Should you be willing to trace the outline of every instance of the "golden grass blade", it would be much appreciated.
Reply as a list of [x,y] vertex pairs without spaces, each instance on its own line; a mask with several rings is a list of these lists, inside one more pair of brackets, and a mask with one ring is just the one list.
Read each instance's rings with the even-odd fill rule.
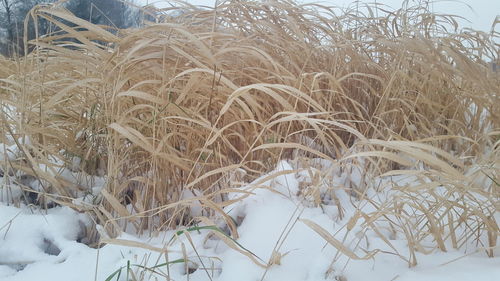
[[365,256],[359,256],[351,250],[345,246],[340,241],[336,239],[329,233],[323,228],[314,222],[310,220],[306,219],[301,219],[299,220],[305,224],[318,234],[330,244],[342,253],[352,259],[357,260],[364,260],[371,259],[379,251],[377,250],[368,252]]
[[101,189],[101,193],[106,200],[111,206],[114,211],[118,213],[119,216],[123,218],[128,218],[129,216],[132,220],[135,217],[130,217],[129,211],[120,203],[118,199],[117,199],[105,189]]
[[148,244],[136,241],[122,239],[114,238],[115,239],[107,238],[102,238],[99,243],[107,244],[124,246],[128,247],[132,247],[144,249],[159,253],[166,253],[169,251],[165,248],[160,248],[152,246]]

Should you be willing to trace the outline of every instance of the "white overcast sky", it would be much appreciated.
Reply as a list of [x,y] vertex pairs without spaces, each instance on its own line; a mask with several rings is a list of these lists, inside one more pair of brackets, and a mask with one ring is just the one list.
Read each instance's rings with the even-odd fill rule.
[[[431,6],[434,12],[439,13],[453,14],[465,17],[471,22],[465,22],[460,23],[465,27],[471,27],[480,30],[489,32],[492,24],[497,16],[500,16],[500,0],[474,0],[446,1],[441,0],[434,3]],[[303,0],[297,1],[303,3],[313,2],[329,4],[340,6],[344,6],[354,2],[351,0],[325,0],[321,1]],[[403,2],[403,0],[370,0],[360,2],[375,2],[384,4],[394,8],[399,8]],[[190,4],[201,5],[214,6],[215,0],[187,0]],[[149,0],[136,0],[137,3],[145,4],[159,2],[165,2],[167,1]],[[496,31],[500,30],[500,24],[497,24]],[[414,2],[421,2],[416,0],[411,0]]]

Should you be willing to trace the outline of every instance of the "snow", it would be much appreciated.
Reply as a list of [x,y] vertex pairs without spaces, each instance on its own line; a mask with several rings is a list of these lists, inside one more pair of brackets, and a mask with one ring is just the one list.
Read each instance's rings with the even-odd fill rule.
[[[30,280],[51,281],[68,280],[77,281],[104,280],[116,273],[110,280],[127,280],[127,266],[133,270],[137,280],[169,280],[161,274],[170,275],[171,280],[210,280],[225,281],[286,280],[294,281],[337,280],[346,281],[369,280],[403,280],[407,281],[426,280],[452,281],[469,280],[500,280],[500,257],[488,258],[484,251],[472,249],[450,250],[446,252],[434,251],[428,255],[417,253],[417,266],[409,268],[408,263],[396,255],[389,253],[396,251],[403,256],[408,256],[408,245],[403,235],[392,232],[380,223],[380,231],[384,232],[395,249],[391,249],[379,236],[361,226],[362,219],[350,220],[359,211],[369,214],[376,209],[365,200],[353,198],[341,187],[349,185],[349,181],[359,184],[362,171],[342,172],[334,164],[318,160],[319,166],[306,168],[297,161],[281,161],[273,172],[238,188],[242,191],[229,194],[230,199],[243,198],[224,209],[238,224],[239,237],[236,241],[255,256],[255,262],[245,255],[233,249],[207,229],[179,232],[173,230],[161,233],[156,237],[142,237],[126,233],[99,249],[93,249],[80,242],[90,221],[88,217],[67,207],[57,207],[46,210],[20,204],[16,207],[4,197],[0,198],[0,280],[7,281]],[[305,219],[318,224],[355,254],[361,257],[376,249],[385,250],[366,260],[354,260],[341,253],[306,224]],[[374,202],[381,204],[394,193],[369,189],[366,194]],[[143,270],[140,266],[154,267],[165,262],[167,257],[169,262],[189,257],[190,263],[174,263],[154,268],[155,273]],[[403,186],[412,181],[412,176],[390,177],[391,183]],[[167,254],[132,246],[132,242],[167,250]],[[97,197],[104,180],[102,178],[88,185]],[[189,200],[201,195],[201,191],[184,192],[182,200]],[[192,215],[200,215],[202,211],[198,201],[193,200]],[[375,181],[377,186],[390,183],[388,178]],[[0,190],[5,193],[6,183],[0,177]],[[91,202],[83,196],[74,203]],[[330,182],[321,181],[319,176],[330,178]],[[257,263],[270,265],[267,270]],[[66,179],[72,179],[70,172],[66,172]],[[215,219],[222,229],[223,223]]]
[[18,153],[17,145],[6,145],[2,143],[1,145],[0,143],[0,161],[10,160],[14,160],[16,156],[16,153]]

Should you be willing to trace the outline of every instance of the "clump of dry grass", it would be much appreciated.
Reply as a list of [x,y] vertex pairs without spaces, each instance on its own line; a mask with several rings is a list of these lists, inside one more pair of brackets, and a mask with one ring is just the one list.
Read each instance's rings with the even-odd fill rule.
[[[394,250],[391,241],[398,237],[404,237],[408,244],[409,253],[407,257],[403,257],[411,267],[417,264],[417,252],[429,254],[437,249],[445,252],[451,249],[466,249],[473,245],[471,251],[484,251],[490,257],[494,256],[500,231],[495,215],[499,207],[500,186],[498,180],[500,148],[497,141],[487,153],[475,159],[473,163],[462,163],[459,159],[444,151],[423,142],[369,140],[368,143],[381,149],[350,155],[368,157],[372,160],[386,158],[406,166],[405,170],[391,170],[379,176],[386,179],[387,186],[379,187],[391,190],[390,196],[379,202],[366,198],[377,210],[368,214],[358,213],[354,217],[362,222],[365,231],[373,231]],[[399,178],[409,177],[404,184],[387,180],[395,176]],[[413,165],[425,165],[426,169],[415,169],[411,163],[403,163],[410,159],[416,160]],[[389,229],[391,234],[388,235],[380,229]],[[494,133],[498,138],[498,132]]]
[[[421,213],[416,226],[423,236],[436,234],[446,226],[453,232],[465,212],[475,215],[474,230],[499,231],[489,212],[498,207],[490,204],[498,198],[498,185],[477,185],[475,179],[482,171],[469,176],[465,168],[477,162],[486,146],[494,150],[489,159],[497,164],[481,170],[495,179],[498,169],[498,136],[488,135],[500,127],[499,97],[500,77],[489,68],[488,62],[499,59],[498,33],[486,34],[458,30],[453,16],[433,14],[423,7],[409,7],[389,12],[380,7],[367,5],[361,10],[341,10],[316,4],[302,5],[284,1],[226,1],[210,10],[180,4],[158,20],[138,29],[119,30],[95,25],[75,17],[57,6],[38,6],[32,10],[26,23],[36,25],[36,19],[47,19],[58,31],[31,41],[35,51],[16,61],[0,58],[0,94],[3,106],[15,107],[16,114],[2,113],[3,135],[1,141],[29,135],[30,144],[20,144],[22,155],[9,165],[39,178],[45,187],[44,194],[57,202],[92,212],[102,221],[110,221],[115,231],[122,227],[116,218],[128,218],[138,231],[163,229],[185,222],[185,208],[196,199],[181,200],[183,189],[197,189],[203,193],[197,198],[209,213],[223,213],[224,199],[232,175],[239,169],[246,171],[244,180],[248,181],[273,167],[278,160],[300,154],[328,159],[346,159],[353,144],[362,145],[364,151],[357,155],[375,157],[362,168],[369,174],[383,174],[407,164],[394,150],[425,162],[432,169],[419,175],[427,179],[419,190],[434,198],[422,203],[418,194],[404,190],[389,211],[401,221],[409,221],[400,207],[410,205]],[[74,170],[88,176],[106,176],[104,200],[87,209],[76,205],[70,200],[86,191],[70,185],[57,176],[57,169],[70,166],[76,158],[80,164]],[[454,198],[475,197],[476,193],[489,199],[490,205],[469,206]],[[435,237],[436,243],[449,238],[457,248],[461,242],[457,237]],[[450,187],[445,194],[434,194],[436,185]],[[233,235],[237,235],[234,224],[228,219]],[[412,238],[416,248],[423,237]],[[444,217],[453,222],[441,224]]]

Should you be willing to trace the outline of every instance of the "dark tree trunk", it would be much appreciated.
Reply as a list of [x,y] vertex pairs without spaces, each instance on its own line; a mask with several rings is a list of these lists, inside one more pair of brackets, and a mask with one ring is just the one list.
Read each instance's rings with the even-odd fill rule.
[[4,7],[6,15],[7,21],[7,25],[8,40],[9,42],[13,42],[14,38],[14,29],[13,31],[14,26],[12,22],[12,17],[11,2],[10,4],[8,0],[2,0],[2,3]]

